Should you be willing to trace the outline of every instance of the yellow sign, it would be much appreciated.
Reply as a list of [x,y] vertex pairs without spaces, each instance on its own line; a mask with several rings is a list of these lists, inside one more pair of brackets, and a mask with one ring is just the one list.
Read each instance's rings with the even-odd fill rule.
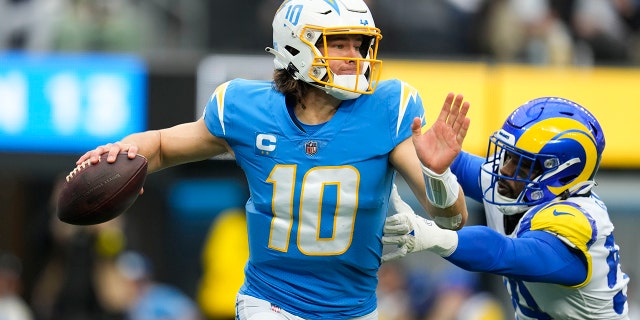
[[419,91],[427,112],[427,126],[436,117],[448,92],[462,93],[472,105],[470,110],[471,126],[463,147],[467,151],[483,156],[486,152],[490,134],[501,127],[504,120],[515,108],[531,99],[544,96],[558,96],[572,100],[582,105],[592,112],[600,122],[605,134],[606,146],[603,156],[602,167],[609,168],[640,168],[640,141],[639,130],[633,130],[634,124],[640,120],[640,69],[606,68],[558,68],[518,65],[500,65],[492,66],[482,63],[465,63],[410,61],[385,59],[381,79],[398,78],[409,83]]

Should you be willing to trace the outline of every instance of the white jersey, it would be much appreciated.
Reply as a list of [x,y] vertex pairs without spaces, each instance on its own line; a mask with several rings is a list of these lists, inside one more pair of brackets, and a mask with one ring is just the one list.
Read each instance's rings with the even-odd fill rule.
[[[533,319],[629,319],[626,300],[629,277],[621,270],[619,258],[619,247],[615,242],[613,234],[614,228],[605,205],[595,194],[588,197],[572,197],[566,200],[557,200],[546,205],[532,208],[521,218],[513,233],[507,236],[514,238],[529,230],[542,230],[555,235],[570,247],[583,253],[586,258],[588,275],[584,282],[575,286],[565,286],[551,283],[529,282],[504,277],[504,283],[511,296],[518,320]],[[484,203],[488,226],[502,234],[505,234],[503,223],[504,216],[495,205]],[[481,185],[486,188],[490,178],[487,174],[482,173]]]

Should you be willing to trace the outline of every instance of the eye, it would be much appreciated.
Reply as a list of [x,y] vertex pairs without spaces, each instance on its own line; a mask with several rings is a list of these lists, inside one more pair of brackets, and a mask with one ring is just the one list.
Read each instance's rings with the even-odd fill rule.
[[512,159],[513,157],[512,153],[508,152],[505,152],[504,154],[503,161],[503,165],[507,165]]
[[529,159],[522,159],[520,162],[518,171],[517,176],[517,177],[522,179],[526,179],[530,178],[531,171],[533,162]]

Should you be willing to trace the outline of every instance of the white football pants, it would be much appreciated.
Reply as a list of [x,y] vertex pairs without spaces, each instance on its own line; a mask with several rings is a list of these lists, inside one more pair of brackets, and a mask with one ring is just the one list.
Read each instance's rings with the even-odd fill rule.
[[[270,302],[250,296],[239,294],[236,300],[236,320],[305,320],[305,319],[294,315],[276,306],[273,306]],[[376,310],[369,314],[361,317],[354,318],[351,320],[378,320],[378,312]]]

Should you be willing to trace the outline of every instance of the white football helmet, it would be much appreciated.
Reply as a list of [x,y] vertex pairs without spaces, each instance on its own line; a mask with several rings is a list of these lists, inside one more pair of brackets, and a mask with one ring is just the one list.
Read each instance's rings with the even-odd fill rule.
[[[285,69],[297,80],[301,80],[319,88],[341,100],[355,99],[362,94],[369,94],[373,93],[380,77],[381,61],[376,59],[379,41],[382,37],[380,30],[376,28],[370,11],[366,4],[361,0],[285,0],[277,11],[273,21],[273,48],[266,48],[267,52],[274,54],[275,69]],[[363,42],[360,50],[362,58],[344,57],[327,57],[316,46],[324,47],[327,36],[355,34],[363,35]],[[336,75],[330,71],[328,60],[356,60],[358,68],[357,75]]]

